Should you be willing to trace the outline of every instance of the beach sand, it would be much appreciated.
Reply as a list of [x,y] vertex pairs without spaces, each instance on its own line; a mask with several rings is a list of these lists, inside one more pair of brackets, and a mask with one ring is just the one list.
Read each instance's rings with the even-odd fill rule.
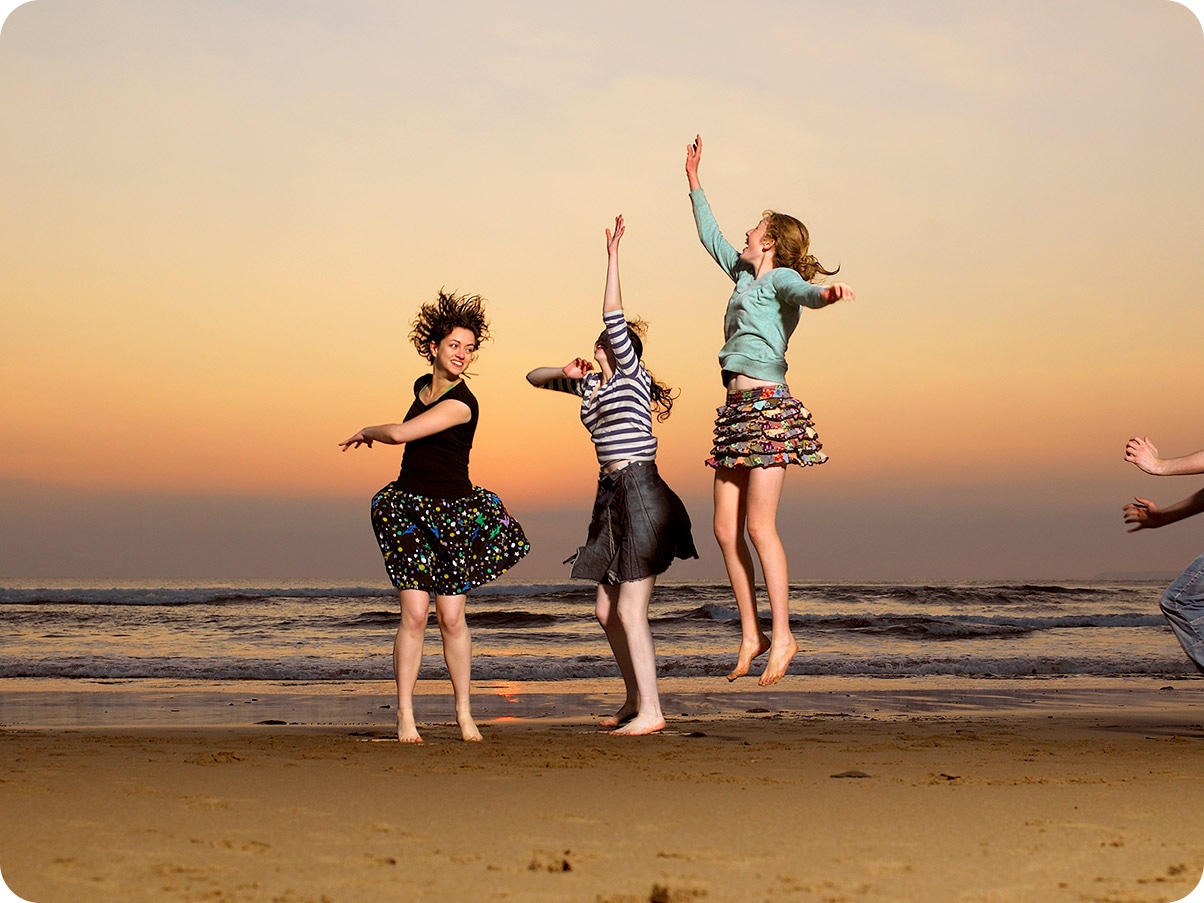
[[[825,686],[790,676],[780,690],[700,688],[697,681],[664,681],[669,730],[647,738],[612,738],[592,727],[592,714],[616,702],[596,687],[577,693],[569,681],[513,698],[478,691],[485,743],[463,744],[449,716],[420,724],[427,743],[409,747],[388,739],[391,710],[347,723],[244,724],[30,726],[31,698],[8,693],[0,742],[0,870],[12,891],[31,901],[458,901],[996,901],[1174,901],[1189,895],[1204,871],[1204,686],[1185,680],[1170,690],[1142,682],[839,682]],[[446,683],[434,682],[423,702],[432,711],[451,708]],[[276,714],[299,711],[308,697],[298,690],[289,710],[280,688]],[[208,712],[239,707],[215,691]],[[264,686],[256,702],[237,701],[245,710],[275,698]],[[705,713],[712,689],[727,705]],[[92,688],[119,699],[121,687]],[[124,691],[145,704],[144,687]]]

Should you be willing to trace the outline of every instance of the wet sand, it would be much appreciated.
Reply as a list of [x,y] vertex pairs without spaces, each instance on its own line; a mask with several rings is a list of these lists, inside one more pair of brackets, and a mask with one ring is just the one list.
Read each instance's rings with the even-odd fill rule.
[[[314,693],[262,686],[255,702],[211,697],[206,712],[243,707],[242,724],[21,726],[12,715],[37,708],[12,686],[5,695],[0,740],[0,868],[11,890],[32,901],[345,901],[409,900],[603,901],[1174,901],[1190,894],[1204,869],[1204,687],[1187,680],[1168,690],[1149,682],[1076,682],[843,682],[827,688],[789,678],[779,691],[665,684],[669,730],[648,738],[613,738],[592,727],[593,715],[616,702],[600,687],[503,695],[478,692],[484,743],[463,744],[448,713],[420,725],[427,743],[412,748],[389,739],[388,711],[370,695],[345,703],[370,713],[358,722],[332,723],[345,711],[320,703],[332,722],[253,724],[252,716],[300,714]],[[445,683],[423,697],[433,713],[451,705]],[[197,722],[198,700],[176,690],[173,706]],[[711,692],[730,704],[702,711]],[[105,689],[128,704],[139,692]]]

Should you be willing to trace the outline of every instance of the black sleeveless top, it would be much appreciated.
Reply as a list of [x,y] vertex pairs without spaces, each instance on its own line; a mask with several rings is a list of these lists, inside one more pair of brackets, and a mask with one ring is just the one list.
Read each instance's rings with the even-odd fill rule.
[[469,456],[478,421],[478,402],[463,379],[427,406],[420,400],[419,393],[432,382],[432,375],[426,374],[414,383],[415,400],[402,422],[409,421],[439,404],[449,400],[457,400],[467,405],[471,413],[471,420],[406,444],[403,454],[400,472],[394,486],[400,490],[435,498],[461,498],[472,494],[473,486],[468,474]]

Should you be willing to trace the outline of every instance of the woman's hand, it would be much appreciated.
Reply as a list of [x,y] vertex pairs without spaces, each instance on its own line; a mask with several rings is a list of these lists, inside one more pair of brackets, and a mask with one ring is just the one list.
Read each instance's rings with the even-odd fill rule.
[[370,449],[372,446],[373,440],[365,436],[364,430],[360,430],[352,437],[339,444],[344,452],[352,447],[357,448],[361,445],[365,445]]
[[422,413],[407,421],[365,427],[347,440],[339,444],[344,452],[349,448],[367,445],[370,449],[374,441],[389,445],[402,445],[471,421],[472,413],[468,405],[458,399],[443,399]]
[[856,296],[853,290],[849,285],[842,283],[835,283],[824,288],[821,293],[821,297],[824,302],[829,304],[842,300],[854,300]]
[[694,143],[687,145],[685,167],[690,189],[693,190],[701,187],[698,175],[698,169],[700,162],[702,150],[702,143],[700,135],[696,135]]
[[613,256],[617,256],[620,240],[625,230],[624,221],[622,215],[615,217],[615,226],[613,234],[610,229],[605,229],[608,255]]
[[592,363],[583,358],[577,358],[564,366],[563,372],[566,377],[572,379],[582,379],[587,373],[591,372],[594,368]]

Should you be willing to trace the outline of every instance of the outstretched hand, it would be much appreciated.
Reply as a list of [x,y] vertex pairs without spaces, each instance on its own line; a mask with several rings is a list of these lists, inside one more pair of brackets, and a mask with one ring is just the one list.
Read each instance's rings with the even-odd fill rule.
[[566,377],[572,379],[581,379],[595,368],[592,363],[583,358],[577,358],[564,366],[563,371]]
[[1144,529],[1152,529],[1160,527],[1165,524],[1164,516],[1154,502],[1136,496],[1134,501],[1123,508],[1125,516],[1123,521],[1127,524],[1135,524],[1127,532],[1131,533]]
[[842,300],[854,300],[856,296],[853,290],[849,285],[842,283],[835,283],[824,288],[821,293],[822,300],[826,303],[832,303]]
[[693,189],[700,187],[700,183],[698,177],[698,168],[700,163],[702,151],[702,141],[699,133],[691,144],[687,145],[686,150],[685,170],[689,181],[690,188]]
[[1148,438],[1134,436],[1127,442],[1125,450],[1125,460],[1133,464],[1146,473],[1157,475],[1157,470],[1161,460],[1157,449]]
[[373,440],[364,436],[363,430],[357,432],[354,436],[340,443],[343,453],[352,447],[357,448],[361,445],[365,445],[371,449]]
[[612,256],[617,254],[620,240],[625,230],[624,221],[622,215],[615,217],[615,225],[613,233],[610,229],[605,229],[608,254]]

